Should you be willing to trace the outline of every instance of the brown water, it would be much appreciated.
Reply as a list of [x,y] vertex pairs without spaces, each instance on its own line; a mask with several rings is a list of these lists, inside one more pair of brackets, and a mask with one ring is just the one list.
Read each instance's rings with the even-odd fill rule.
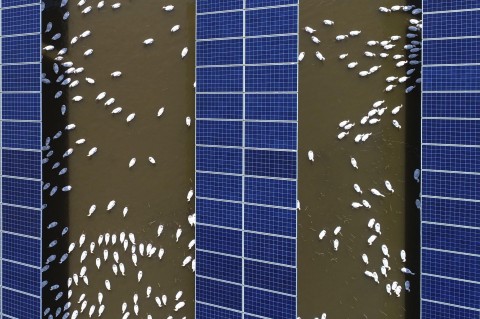
[[[186,218],[195,208],[186,202],[186,195],[194,180],[194,127],[186,128],[185,117],[194,115],[194,0],[177,1],[173,12],[167,13],[160,9],[168,3],[153,0],[123,1],[120,9],[112,10],[109,3],[101,10],[96,9],[97,2],[86,2],[95,8],[84,17],[74,1],[67,6],[71,13],[68,23],[60,24],[64,11],[47,7],[44,13],[44,25],[51,20],[55,25],[50,35],[60,31],[69,39],[64,43],[69,49],[65,59],[85,68],[85,72],[71,77],[80,81],[80,86],[67,90],[61,100],[52,100],[60,85],[44,86],[44,135],[49,137],[69,123],[75,123],[77,128],[52,143],[55,153],[44,167],[44,180],[60,186],[71,184],[74,190],[51,197],[45,192],[44,226],[56,219],[61,225],[44,233],[44,261],[51,253],[47,246],[67,224],[71,231],[58,246],[57,259],[84,232],[87,239],[82,249],[76,248],[65,264],[51,267],[43,276],[51,284],[60,283],[65,294],[58,302],[52,302],[56,293],[44,289],[44,307],[55,309],[66,302],[66,278],[80,271],[79,254],[102,234],[135,233],[137,242],[149,243],[165,249],[164,259],[139,257],[138,268],[132,266],[130,246],[125,254],[117,242],[116,247],[109,246],[109,260],[103,263],[104,244],[86,259],[88,286],[80,280],[79,286],[73,285],[70,312],[81,307],[76,301],[83,292],[89,305],[80,318],[86,318],[91,304],[97,304],[97,291],[103,291],[106,309],[103,318],[121,318],[121,303],[128,302],[128,311],[133,312],[132,294],[139,293],[139,317],[165,318],[169,315],[193,318],[194,277],[190,268],[180,266],[185,256],[194,254],[185,247],[194,236]],[[391,253],[389,279],[403,283],[399,251],[406,248],[409,268],[418,271],[418,212],[413,204],[419,187],[410,176],[418,165],[419,103],[418,92],[406,101],[403,84],[389,94],[383,93],[388,75],[401,75],[406,69],[396,69],[392,59],[370,58],[363,56],[367,40],[382,40],[394,34],[405,35],[409,15],[401,13],[387,15],[378,13],[378,7],[402,3],[370,1],[303,0],[300,7],[300,27],[313,26],[322,42],[316,46],[302,30],[299,50],[308,53],[300,67],[299,110],[299,197],[303,207],[299,213],[298,268],[298,315],[304,318],[319,317],[324,311],[332,318],[416,318],[418,313],[418,280],[412,279],[412,293],[400,298],[386,295],[384,278],[379,286],[363,274],[366,269],[380,273],[381,243],[387,244]],[[361,128],[359,121],[376,100],[386,100],[387,111],[379,124]],[[373,217],[382,224],[382,234],[370,248],[365,241],[372,232],[365,224]],[[341,141],[337,141],[338,123],[345,118],[357,122],[348,137]],[[113,251],[119,251],[121,261],[126,265],[126,277],[115,277],[111,269]],[[374,198],[367,190],[374,187],[386,193],[383,183],[387,178],[392,184],[396,192],[384,199]],[[399,132],[391,124],[391,108],[400,104],[406,105],[397,117],[403,128]],[[335,36],[355,29],[362,30],[361,35],[341,43],[335,42]],[[175,292],[182,290],[186,306],[177,313],[173,312]],[[94,99],[102,90],[117,101],[108,108]],[[69,168],[68,174],[59,177],[49,169],[56,160]],[[342,225],[339,252],[332,251],[333,229]],[[53,80],[52,64],[55,55],[45,54],[43,71]],[[360,78],[357,73],[379,63],[383,68],[367,78]],[[373,207],[369,209],[352,210],[350,203],[366,198]],[[70,39],[89,28],[93,35],[70,46]],[[374,133],[366,143],[357,144],[352,141],[356,133]],[[168,295],[168,305],[159,309],[153,298],[164,294]],[[403,38],[389,54],[403,54]],[[69,146],[75,148],[67,163],[61,156]],[[179,225],[184,231],[179,243],[175,243],[174,234]],[[321,64],[313,55],[319,49],[328,60]],[[313,166],[306,158],[309,149],[315,150],[316,157]],[[350,155],[358,160],[360,168],[357,172],[350,166]],[[363,197],[353,191],[352,183],[358,183],[364,191]],[[111,212],[106,213],[106,206],[112,198],[118,203]],[[85,156],[92,146],[98,147],[98,152],[92,159]],[[63,118],[59,112],[61,103],[68,103],[67,115]],[[179,54],[184,46],[189,46],[189,54],[183,61]],[[162,236],[157,239],[156,232],[159,223],[166,225]],[[320,243],[317,235],[322,228],[327,230],[327,237]],[[363,252],[369,255],[370,265],[366,268],[361,259]],[[155,38],[154,44],[146,48],[141,42],[147,38]],[[86,216],[92,203],[98,207],[92,218]],[[335,20],[334,27],[322,26],[322,19]],[[128,125],[124,118],[134,111],[137,117]],[[353,70],[347,69],[346,64],[358,60],[359,66]],[[118,69],[124,74],[113,80],[109,74]],[[127,164],[133,156],[137,158],[137,164],[130,170]],[[145,292],[148,285],[153,286],[152,297],[146,299]],[[101,270],[95,268],[95,257],[102,257]],[[172,34],[169,29],[176,24],[182,25],[180,31]],[[106,292],[104,279],[110,279],[112,291]],[[79,137],[88,140],[83,146],[73,144]],[[84,97],[83,101],[75,103],[70,99],[78,94]],[[85,58],[82,53],[89,48],[95,49],[91,56]],[[337,60],[340,53],[350,53],[346,61]],[[112,115],[110,111],[120,105],[123,113]],[[160,119],[155,115],[162,105],[166,111]],[[143,270],[143,280],[137,284],[137,270]],[[84,82],[86,76],[96,79],[94,85]],[[147,162],[148,155],[156,158],[156,166]],[[127,217],[122,217],[123,206],[130,208]],[[379,53],[379,47],[367,50]]]
[[[84,16],[74,2],[69,3],[70,17],[67,24],[61,29],[58,15],[51,36],[56,32],[68,35],[68,40],[88,29],[93,34],[70,46],[65,59],[85,68],[83,73],[72,76],[72,80],[79,79],[80,85],[68,90],[68,104],[67,119],[60,120],[60,103],[47,96],[57,90],[45,90],[45,135],[51,135],[69,123],[75,123],[77,127],[66,136],[52,142],[58,160],[69,146],[75,149],[68,161],[68,180],[59,181],[49,173],[52,161],[45,165],[45,180],[53,179],[62,185],[69,184],[73,187],[67,198],[60,192],[51,199],[45,194],[49,206],[45,212],[45,224],[62,216],[70,228],[68,243],[61,243],[65,250],[69,242],[76,241],[82,233],[87,234],[85,244],[70,255],[67,269],[63,269],[63,281],[58,278],[58,267],[53,267],[44,275],[52,281],[62,281],[65,288],[66,277],[80,272],[80,256],[99,235],[107,233],[119,235],[122,231],[135,234],[137,242],[138,268],[132,264],[130,246],[125,253],[117,241],[115,246],[110,245],[108,262],[103,261],[104,244],[89,255],[83,265],[87,265],[88,287],[81,279],[78,286],[73,285],[72,304],[71,311],[81,308],[77,301],[82,292],[86,294],[87,308],[79,318],[87,318],[90,305],[95,304],[98,312],[97,292],[103,292],[106,309],[102,317],[120,319],[122,302],[128,302],[128,311],[133,314],[133,293],[139,293],[139,318],[146,318],[149,313],[155,318],[165,318],[169,315],[193,317],[194,276],[190,267],[180,267],[184,258],[195,253],[186,246],[195,235],[186,217],[194,212],[194,207],[186,201],[187,192],[193,187],[194,171],[194,127],[186,127],[185,116],[194,116],[194,1],[176,2],[174,11],[167,13],[162,10],[164,3],[157,1],[123,1],[120,9],[112,10],[110,1],[100,10],[96,9],[97,2],[89,1],[85,4],[94,6],[93,11]],[[126,276],[114,276],[112,269],[114,250],[118,252],[126,268]],[[157,253],[151,258],[141,257],[138,248],[140,242],[157,246]],[[181,289],[186,306],[174,314],[174,295]],[[159,309],[153,297],[165,294],[168,298],[167,306]],[[101,102],[95,102],[95,97],[102,91],[107,91],[107,97]],[[175,243],[175,232],[180,225],[183,230],[179,243]],[[47,9],[44,18],[45,25],[56,13]],[[91,204],[97,204],[97,209],[92,217],[86,217]],[[108,213],[106,208],[109,200],[116,200],[116,207]],[[105,107],[103,102],[110,97],[117,99],[111,107]],[[93,146],[98,148],[98,153],[89,159],[86,155]],[[181,59],[180,52],[187,45],[190,51],[185,59]],[[141,43],[147,38],[155,38],[154,44],[147,47]],[[124,109],[120,114],[112,115],[111,110],[119,105]],[[182,25],[180,31],[172,34],[169,29],[176,24]],[[102,265],[99,271],[95,265],[95,257],[102,257]],[[104,286],[105,279],[109,279],[113,288],[109,293]],[[118,70],[122,72],[122,77],[112,79],[110,73]],[[129,170],[128,163],[133,156],[137,159],[136,165]],[[157,256],[159,247],[166,249],[162,261]],[[157,239],[157,226],[164,224],[163,234]],[[127,115],[134,112],[136,116],[132,122],[126,124]],[[84,96],[81,102],[71,102],[71,98],[77,95]],[[157,112],[162,105],[166,109],[162,117],[157,118]],[[146,299],[146,290],[149,285],[153,287],[150,299]],[[84,57],[83,52],[91,47],[94,51],[91,56]],[[137,282],[137,270],[143,270],[142,282]],[[86,138],[86,143],[81,145],[74,144],[78,138]],[[94,85],[85,82],[86,75],[96,80]],[[122,212],[124,206],[128,206],[128,215],[123,219]],[[153,166],[146,160],[151,155],[157,163]],[[51,61],[45,61],[44,66],[51,73]],[[44,257],[48,256],[48,249],[44,249]],[[50,301],[44,301],[44,306],[50,306]]]
[[[412,283],[412,292],[405,298],[404,289],[401,297],[389,296],[385,289],[387,279],[380,277],[380,285],[364,275],[365,270],[375,271],[382,277],[380,270],[382,255],[381,245],[385,244],[389,247],[391,271],[387,273],[389,283],[395,280],[403,285],[405,276],[399,271],[402,266],[399,254],[401,249],[407,250],[407,267],[418,271],[418,253],[419,213],[413,204],[419,189],[412,177],[413,169],[419,165],[419,98],[406,101],[404,84],[387,93],[383,92],[387,85],[385,78],[392,75],[403,76],[406,68],[397,69],[391,56],[403,53],[404,38],[400,40],[387,59],[365,57],[363,51],[381,52],[379,47],[366,47],[367,40],[384,40],[395,34],[404,36],[410,15],[402,13],[381,14],[378,10],[379,5],[390,6],[404,2],[359,0],[355,1],[312,0],[302,2],[300,8],[300,27],[310,26],[317,30],[316,35],[322,42],[315,45],[303,29],[300,34],[300,50],[307,53],[300,65],[299,102],[299,196],[302,206],[298,219],[298,315],[304,318],[319,317],[324,312],[331,318],[406,318],[418,318],[419,283],[416,278],[409,278]],[[380,123],[373,125],[360,125],[360,120],[377,100],[385,100],[386,111]],[[367,245],[367,238],[375,232],[367,227],[369,218],[375,218],[381,225],[382,233],[371,247]],[[349,135],[340,142],[337,138],[339,122],[347,119],[357,123]],[[401,131],[393,127],[391,110],[400,103],[405,106],[396,117],[402,126]],[[362,30],[361,34],[339,43],[335,39],[336,35],[347,34],[352,30]],[[336,226],[341,226],[339,250],[333,251],[333,231]],[[352,209],[351,202],[368,199],[372,209]],[[382,65],[380,70],[365,78],[358,76],[359,71],[368,69],[375,65]],[[353,141],[356,134],[373,132],[365,143],[358,144]],[[373,196],[369,188],[376,188],[388,196],[383,199]],[[389,196],[384,184],[387,178],[392,184],[396,192]],[[315,163],[310,163],[307,158],[308,149],[315,151]],[[325,62],[318,61],[314,54],[317,49],[327,58]],[[359,167],[357,171],[350,165],[350,156],[356,157]],[[361,186],[364,195],[357,194],[352,187],[355,182]],[[328,27],[321,22],[326,18],[335,21],[334,26]],[[328,235],[319,242],[318,233],[325,228]],[[348,69],[346,65],[355,60],[360,64],[354,69]],[[369,258],[369,266],[364,265],[361,256],[365,252]],[[348,52],[348,57],[342,61],[337,56]]]

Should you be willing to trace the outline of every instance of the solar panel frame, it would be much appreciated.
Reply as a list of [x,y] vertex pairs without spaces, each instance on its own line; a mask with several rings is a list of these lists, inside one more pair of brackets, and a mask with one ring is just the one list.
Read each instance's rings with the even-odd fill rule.
[[480,75],[478,48],[480,35],[480,2],[472,0],[423,0],[423,30],[422,79],[422,106],[421,207],[421,309],[420,318],[425,319],[467,319],[480,317],[480,252],[478,244],[480,237],[479,195],[480,191],[477,181],[480,171],[480,141],[477,137],[480,126],[480,108],[478,108]]
[[[196,235],[199,258],[208,254],[216,254],[215,260],[228,260],[233,263],[237,257],[242,260],[242,281],[238,284],[238,276],[233,282],[242,288],[242,302],[241,309],[215,305],[205,300],[202,283],[206,280],[229,283],[228,277],[216,261],[214,269],[202,269],[208,262],[198,259],[195,285],[196,297],[195,318],[252,318],[261,316],[265,318],[280,316],[294,318],[296,311],[296,212],[298,161],[297,151],[298,147],[297,129],[298,107],[298,4],[298,0],[230,1],[197,0],[196,24],[197,28],[196,85],[196,168],[195,195],[197,219]],[[245,262],[266,266],[288,274],[290,285],[286,288],[267,281],[251,281],[253,286],[246,285]],[[247,302],[245,292],[247,288],[251,296],[259,295],[277,307],[275,313],[265,314],[266,310],[252,305],[259,303],[251,299]],[[259,16],[274,18],[282,22],[268,28]],[[242,238],[224,246],[229,239],[228,232],[235,235],[239,230]],[[254,238],[270,247],[266,254],[252,253],[256,251],[263,253]],[[287,142],[280,143],[272,137],[283,134]],[[238,177],[241,181],[241,199],[236,194]],[[220,21],[229,22],[228,26],[223,25],[220,31],[214,27]],[[208,248],[205,238],[207,230],[217,234],[209,238]],[[242,60],[239,64],[239,42],[242,42]],[[242,82],[239,86],[237,70],[241,70]],[[241,254],[235,247],[239,242],[242,249]],[[251,249],[252,255],[248,257],[245,249]],[[282,245],[287,248],[283,252],[277,245]],[[223,184],[228,180],[232,181],[229,186]],[[261,135],[269,131],[269,138]],[[238,150],[241,155],[241,166],[239,160]],[[209,190],[205,190],[206,185],[211,185]],[[270,260],[280,261],[278,265]],[[240,128],[241,139],[237,136]],[[208,180],[218,180],[209,184]],[[243,21],[238,25],[241,16]]]

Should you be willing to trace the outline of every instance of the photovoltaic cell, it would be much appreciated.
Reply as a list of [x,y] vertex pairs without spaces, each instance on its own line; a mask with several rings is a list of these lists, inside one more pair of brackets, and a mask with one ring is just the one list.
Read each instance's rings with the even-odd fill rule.
[[468,309],[450,306],[431,302],[427,301],[423,301],[421,306],[422,312],[422,318],[437,319],[449,319],[453,318],[458,319],[469,319],[478,317],[480,315],[480,311],[476,311]]
[[34,5],[32,6],[18,7],[2,10],[2,22],[1,20],[2,28],[1,32],[3,36],[10,35],[18,35],[23,34],[40,32],[40,5]]
[[41,37],[39,33],[35,35],[29,35],[13,37],[7,37],[2,39],[2,63],[16,63],[33,62],[37,62],[40,60],[41,44]]
[[480,108],[476,107],[476,106],[480,105],[480,93],[459,92],[453,93],[447,93],[440,92],[436,93],[423,93],[423,98],[422,105],[423,103],[422,116],[425,117],[447,117],[470,118],[480,118]]
[[421,236],[422,240],[421,311],[421,319],[463,319],[480,317],[480,294],[479,259],[480,219],[478,214],[480,207],[479,195],[480,125],[480,95],[478,91],[480,80],[480,69],[478,65],[478,53],[480,30],[480,2],[473,0],[423,0],[423,29],[422,108],[422,186],[421,217],[422,221]]
[[453,273],[461,275],[461,279],[480,282],[480,272],[477,270],[480,269],[480,257],[476,256],[457,254],[439,251],[425,250],[422,253],[423,258],[422,269],[422,273],[433,274],[448,277]]
[[424,1],[423,6],[423,12],[449,11],[450,10],[461,10],[479,8],[478,0],[427,0],[429,1]]
[[41,116],[41,110],[39,107],[40,103],[40,93],[2,93],[2,119],[7,120],[18,120],[39,121]]
[[196,280],[196,300],[211,304],[217,305],[223,307],[236,310],[242,310],[242,289],[241,285],[229,284],[230,283],[221,282],[199,277],[197,275]]
[[422,220],[425,221],[437,223],[452,224],[462,225],[476,227],[480,227],[480,220],[478,217],[478,213],[480,210],[480,202],[448,199],[434,198],[424,197],[422,200]]
[[218,11],[237,10],[242,9],[244,0],[224,0],[220,1],[216,0],[197,0],[196,5],[197,13],[214,12]]
[[203,304],[198,302],[196,305],[196,318],[199,319],[242,319],[242,315],[241,312],[230,311],[225,309]]
[[41,270],[42,262],[41,253],[42,221],[41,216],[42,194],[41,111],[41,2],[37,0],[5,0],[0,2],[0,51],[1,89],[0,96],[1,138],[0,171],[1,185],[0,230],[1,234],[0,277],[0,313],[9,318],[28,319],[41,318]]
[[297,162],[298,2],[293,0],[279,0],[215,1],[197,0],[196,78],[196,230],[197,267],[196,276],[196,318],[243,318],[296,318],[296,234]]
[[[423,16],[423,37],[426,38],[437,38],[454,37],[477,36],[480,34],[480,25],[478,22],[480,18],[480,10],[473,10],[471,11],[448,12],[435,14],[427,14]],[[436,0],[428,0],[432,2]],[[477,7],[478,9],[478,2]]]

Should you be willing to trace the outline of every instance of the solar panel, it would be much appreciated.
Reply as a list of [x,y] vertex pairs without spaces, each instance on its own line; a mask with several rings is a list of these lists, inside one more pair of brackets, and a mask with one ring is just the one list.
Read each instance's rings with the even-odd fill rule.
[[298,23],[298,0],[229,0],[223,1],[197,0],[196,31],[196,232],[196,315],[197,319],[296,318],[296,255],[297,234],[296,215],[297,185]]
[[421,261],[422,265],[421,284],[421,317],[425,319],[463,319],[480,317],[480,214],[480,119],[479,96],[480,73],[478,49],[480,45],[480,3],[474,0],[424,0],[423,30],[422,155],[422,194]]
[[0,255],[0,284],[1,288],[0,313],[9,318],[41,318],[41,313],[42,224],[41,208],[42,204],[42,195],[41,180],[42,176],[41,129],[41,6],[39,0],[3,0],[0,5],[1,11],[0,48],[1,52],[0,71],[1,84],[0,97],[1,165],[0,169],[1,181],[1,202],[0,213],[2,233]]

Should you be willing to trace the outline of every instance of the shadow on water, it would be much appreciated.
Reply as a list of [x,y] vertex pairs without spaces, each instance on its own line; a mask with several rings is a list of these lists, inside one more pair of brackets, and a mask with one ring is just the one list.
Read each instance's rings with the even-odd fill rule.
[[[49,150],[42,151],[44,159],[50,150],[54,151],[47,163],[43,164],[43,185],[50,182],[50,187],[43,191],[43,204],[47,206],[42,211],[43,220],[42,229],[42,253],[44,266],[49,257],[55,255],[55,260],[49,263],[49,268],[42,273],[42,280],[47,283],[42,292],[42,309],[51,308],[50,313],[55,314],[60,307],[62,313],[63,308],[68,300],[66,280],[68,277],[69,259],[60,264],[61,257],[67,252],[70,239],[68,231],[62,236],[62,232],[69,227],[69,193],[61,191],[63,187],[69,184],[69,174],[59,175],[60,170],[68,166],[68,159],[63,158],[63,153],[69,148],[68,141],[63,135],[69,134],[63,130],[68,123],[67,114],[61,115],[61,105],[68,105],[69,96],[67,86],[60,85],[63,80],[57,81],[58,77],[63,74],[64,68],[60,65],[61,61],[55,61],[54,59],[59,50],[65,47],[68,36],[68,29],[65,24],[61,23],[63,15],[69,6],[59,9],[60,1],[45,1],[45,8],[42,14],[42,31],[46,28],[48,22],[52,22],[53,26],[50,35],[61,33],[62,37],[55,41],[46,36],[42,37],[42,47],[49,45],[55,45],[55,49],[51,51],[43,51],[42,70],[47,78],[52,82],[48,85],[42,84],[42,142],[44,146],[46,137],[53,137],[60,129],[63,137],[55,140],[51,139]],[[54,99],[55,94],[59,91],[64,92],[60,98]],[[54,195],[50,196],[51,191],[54,186],[59,187]],[[59,72],[55,75],[54,68],[55,62],[59,67]],[[52,170],[52,166],[57,162],[61,164],[58,168]],[[49,229],[49,225],[54,222],[59,223],[54,227]],[[58,241],[54,247],[48,247],[54,240]],[[56,285],[60,285],[56,290],[51,288]],[[63,294],[60,298],[59,292]]]
[[[409,278],[413,288],[406,298],[406,310],[407,318],[416,318],[420,317],[420,276],[421,270],[420,266],[421,250],[420,234],[421,230],[421,215],[416,206],[415,201],[420,198],[420,184],[415,181],[413,177],[413,173],[415,169],[420,168],[421,160],[421,84],[415,83],[416,79],[421,77],[421,73],[418,69],[407,82],[407,86],[413,85],[417,88],[406,96],[405,105],[405,129],[406,133],[405,168],[405,207],[406,211],[405,218],[405,249],[409,253],[407,257],[407,267],[414,271],[416,275]],[[417,0],[408,0],[407,4],[421,7],[421,1]],[[421,56],[422,52],[420,51],[417,60],[421,61]],[[406,50],[405,55],[410,54]]]

